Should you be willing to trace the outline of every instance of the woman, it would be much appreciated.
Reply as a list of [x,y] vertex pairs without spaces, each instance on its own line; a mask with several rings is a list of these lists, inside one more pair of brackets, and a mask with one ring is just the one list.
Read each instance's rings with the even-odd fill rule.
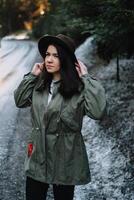
[[29,137],[26,160],[25,162],[26,178],[26,200],[42,200],[46,199],[47,191],[50,183],[53,185],[54,200],[72,200],[74,195],[74,189],[75,185],[87,184],[90,180],[90,174],[88,160],[84,142],[81,133],[83,116],[86,115],[94,119],[100,119],[102,116],[106,105],[104,89],[98,82],[90,77],[84,64],[76,59],[74,52],[75,48],[73,40],[65,35],[60,34],[56,36],[44,36],[39,40],[38,45],[39,51],[45,62],[35,64],[31,72],[25,75],[24,78],[15,92],[15,98],[16,106],[21,108],[31,106],[32,126],[32,130]]

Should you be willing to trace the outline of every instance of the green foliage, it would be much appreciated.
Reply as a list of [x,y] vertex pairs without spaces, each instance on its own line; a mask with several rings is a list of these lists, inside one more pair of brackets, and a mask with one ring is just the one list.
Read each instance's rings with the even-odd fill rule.
[[[71,5],[69,0],[65,0],[55,1],[57,0],[49,2],[51,3],[51,11],[46,15],[41,17],[35,25],[33,31],[33,33],[35,37],[39,37],[44,34],[50,34],[55,35],[59,33],[67,34],[68,35],[73,37],[74,38],[79,40],[79,37],[84,33],[88,31],[89,31],[89,27],[90,25],[89,20],[87,16],[88,11],[86,11],[86,13],[84,11],[85,5],[84,7],[80,7],[82,6],[78,4],[76,6],[75,2],[71,2]],[[80,12],[82,12],[86,14],[85,15],[81,16]],[[87,7],[86,8],[85,10],[87,10]]]
[[20,29],[24,29],[24,24],[25,22],[29,22],[34,23],[34,21],[36,21],[38,16],[40,15],[40,9],[39,9],[41,4],[44,5],[45,12],[46,12],[48,7],[48,3],[47,0],[0,0],[0,35],[3,36],[7,34],[11,33]]
[[[15,1],[14,3],[10,0],[6,1],[8,0],[0,0],[0,8],[1,6],[0,13],[0,35],[2,36],[6,34],[11,32],[16,29],[16,25],[17,23],[19,28],[21,24],[21,22],[19,21],[18,2],[19,1]],[[13,11],[16,10],[16,12]]]
[[[100,56],[106,59],[109,59],[118,55],[126,54],[126,53],[131,56],[134,51],[134,40],[133,36],[134,30],[134,13],[132,9],[132,3],[131,6],[131,10],[128,6],[127,2],[123,1],[111,1],[109,0],[105,6],[103,11],[101,15],[101,19],[99,16],[96,20],[93,33],[94,33],[98,46],[98,51]],[[134,9],[134,4],[133,7]]]
[[43,34],[52,34],[65,33],[73,37],[78,40],[83,33],[89,32],[94,35],[94,39],[97,44],[98,48],[98,53],[103,59],[110,60],[111,58],[121,54],[127,54],[131,56],[134,51],[134,3],[132,0],[126,1],[128,0],[82,0],[84,1],[78,0],[71,0],[71,4],[69,0],[62,0],[58,1],[51,0],[51,12],[46,16],[40,19],[36,25],[34,30],[34,34],[37,38]]
[[[94,35],[94,39],[98,47],[98,51],[99,55],[105,59],[109,60],[113,57],[115,57],[118,55],[126,55],[131,56],[134,52],[134,0],[82,0],[84,1],[78,0],[38,0],[0,0],[0,34],[3,35],[11,32],[15,30],[22,29],[25,21],[31,21],[33,25],[33,36],[37,38],[44,34],[48,34],[55,35],[59,33],[67,34],[79,41],[81,36],[88,32],[93,35]],[[50,9],[43,15],[34,15],[38,9],[40,3],[43,3],[48,9],[48,4],[50,5]]]

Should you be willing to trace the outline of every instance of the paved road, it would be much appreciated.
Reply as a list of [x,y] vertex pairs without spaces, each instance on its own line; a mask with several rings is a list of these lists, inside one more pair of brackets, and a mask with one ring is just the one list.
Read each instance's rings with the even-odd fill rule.
[[12,132],[14,132],[15,125],[18,109],[15,108],[13,97],[13,92],[22,78],[24,74],[28,72],[37,58],[38,53],[37,55],[36,45],[34,42],[28,41],[5,41],[3,40],[1,45],[2,47],[0,53],[0,138],[1,142],[0,147],[0,166],[2,161],[6,155],[7,154],[9,138],[11,138]]
[[[13,92],[19,83],[25,73],[29,71],[34,63],[40,59],[38,54],[37,49],[36,43],[29,41],[1,40],[0,59],[0,200],[20,200],[18,199],[24,200],[24,181],[23,183],[24,177],[23,167],[24,157],[24,149],[26,137],[27,134],[25,134],[26,130],[29,129],[30,122],[30,118],[27,113],[28,113],[26,108],[22,112],[15,107],[13,96]],[[20,121],[22,116],[22,124]]]

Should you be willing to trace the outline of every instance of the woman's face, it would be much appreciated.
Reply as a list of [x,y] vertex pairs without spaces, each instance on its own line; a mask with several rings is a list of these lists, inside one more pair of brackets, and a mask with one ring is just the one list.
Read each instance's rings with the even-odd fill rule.
[[49,45],[46,51],[45,58],[44,60],[46,69],[48,72],[53,74],[53,75],[58,73],[59,75],[60,71],[60,61],[56,47],[52,45]]

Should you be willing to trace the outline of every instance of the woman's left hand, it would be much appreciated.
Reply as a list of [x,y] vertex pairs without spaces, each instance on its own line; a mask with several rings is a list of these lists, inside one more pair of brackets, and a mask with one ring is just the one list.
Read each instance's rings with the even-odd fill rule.
[[75,63],[77,72],[78,72],[80,78],[82,75],[88,74],[88,72],[87,68],[83,62],[79,60],[78,59],[78,63]]

